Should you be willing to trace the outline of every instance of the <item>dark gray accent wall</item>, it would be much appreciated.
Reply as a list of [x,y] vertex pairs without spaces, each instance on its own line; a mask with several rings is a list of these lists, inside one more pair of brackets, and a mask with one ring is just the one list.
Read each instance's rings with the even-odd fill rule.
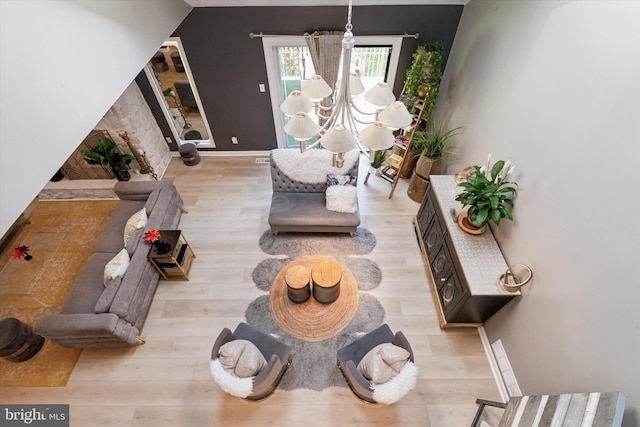
[[[229,8],[194,8],[172,35],[180,37],[218,150],[267,150],[276,148],[276,139],[268,87],[266,92],[260,93],[257,86],[261,83],[268,84],[261,38],[250,39],[249,32],[284,35],[299,35],[316,30],[344,30],[347,18],[347,7],[233,7]],[[420,39],[405,39],[401,53],[397,77],[393,90],[398,96],[403,86],[405,71],[411,63],[413,50],[419,45],[441,40],[445,49],[445,62],[451,48],[464,6],[451,6],[378,6],[354,7],[352,16],[353,30],[356,41],[359,35],[391,35],[420,33]],[[232,146],[231,136],[237,136],[241,144]]]

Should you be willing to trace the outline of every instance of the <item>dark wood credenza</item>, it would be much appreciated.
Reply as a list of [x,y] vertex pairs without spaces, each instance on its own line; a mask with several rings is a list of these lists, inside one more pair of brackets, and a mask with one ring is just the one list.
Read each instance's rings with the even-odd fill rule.
[[507,270],[507,264],[489,227],[483,235],[470,235],[460,229],[452,212],[462,212],[462,205],[454,199],[461,189],[457,184],[453,175],[431,175],[429,186],[414,221],[414,225],[425,264],[425,268],[430,279],[432,292],[439,317],[440,327],[479,326],[513,298],[520,295],[520,291],[510,293],[499,284],[499,277]]

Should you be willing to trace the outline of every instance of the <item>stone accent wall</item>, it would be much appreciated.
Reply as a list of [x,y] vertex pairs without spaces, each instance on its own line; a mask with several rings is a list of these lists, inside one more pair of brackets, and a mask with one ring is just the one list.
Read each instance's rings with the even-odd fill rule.
[[[134,80],[95,127],[97,129],[103,129],[107,130],[122,152],[132,154],[137,157],[144,156],[160,179],[164,173],[171,159],[170,149],[165,141],[160,129],[138,86]],[[132,162],[132,175],[140,171],[140,166]],[[123,136],[128,137],[133,150],[128,145]]]

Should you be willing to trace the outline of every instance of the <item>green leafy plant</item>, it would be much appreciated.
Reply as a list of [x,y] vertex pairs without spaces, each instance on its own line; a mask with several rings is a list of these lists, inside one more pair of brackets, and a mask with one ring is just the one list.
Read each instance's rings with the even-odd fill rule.
[[374,154],[374,158],[370,165],[372,168],[377,169],[383,165],[387,155],[387,150],[376,150]]
[[81,152],[88,164],[100,165],[104,167],[109,167],[119,181],[126,181],[130,180],[129,163],[136,158],[130,154],[124,154],[120,153],[116,144],[112,139],[104,137],[100,139],[100,143],[89,150],[82,150]]
[[491,167],[491,155],[489,154],[487,166],[473,166],[474,172],[458,185],[464,189],[455,199],[463,204],[463,207],[469,206],[467,213],[468,219],[476,226],[480,227],[491,221],[498,225],[503,217],[513,221],[512,210],[514,206],[513,199],[517,192],[517,183],[507,181],[508,176],[513,173],[515,166],[510,166],[510,161],[499,160]]
[[439,87],[442,75],[442,62],[443,46],[441,42],[435,42],[429,44],[418,46],[412,56],[413,60],[411,66],[406,73],[404,94],[410,98],[418,96],[419,93],[424,91],[427,96],[427,101],[430,106],[434,99],[437,100]]
[[445,131],[442,123],[434,120],[434,121],[429,131],[417,131],[413,139],[421,141],[422,153],[423,156],[434,160],[441,158],[446,154],[451,153],[452,144],[451,143],[451,139],[460,134],[462,127],[459,127]]
[[429,122],[431,114],[435,109],[439,95],[439,90],[442,77],[443,46],[441,42],[435,42],[430,44],[425,45],[425,50],[430,53],[430,58],[429,62],[431,70],[430,78],[426,82],[427,88],[427,92],[425,100],[425,111],[422,118]]
[[413,59],[411,67],[406,71],[405,88],[405,94],[408,96],[416,96],[421,85],[426,78],[428,65],[428,56],[426,50],[426,46],[418,46],[418,47],[412,56]]

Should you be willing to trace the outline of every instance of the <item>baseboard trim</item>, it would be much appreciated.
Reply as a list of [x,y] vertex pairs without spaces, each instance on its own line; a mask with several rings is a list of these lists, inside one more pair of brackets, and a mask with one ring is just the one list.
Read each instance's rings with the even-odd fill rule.
[[[198,150],[199,155],[203,157],[211,156],[230,157],[269,157],[270,153],[270,150],[262,151],[224,151],[202,150]],[[171,151],[172,157],[180,157],[180,153],[177,151]]]
[[485,330],[483,326],[479,326],[478,329],[479,335],[493,375],[502,401],[504,402],[508,402],[510,398],[506,385],[502,377],[498,363],[493,352],[492,348]]

